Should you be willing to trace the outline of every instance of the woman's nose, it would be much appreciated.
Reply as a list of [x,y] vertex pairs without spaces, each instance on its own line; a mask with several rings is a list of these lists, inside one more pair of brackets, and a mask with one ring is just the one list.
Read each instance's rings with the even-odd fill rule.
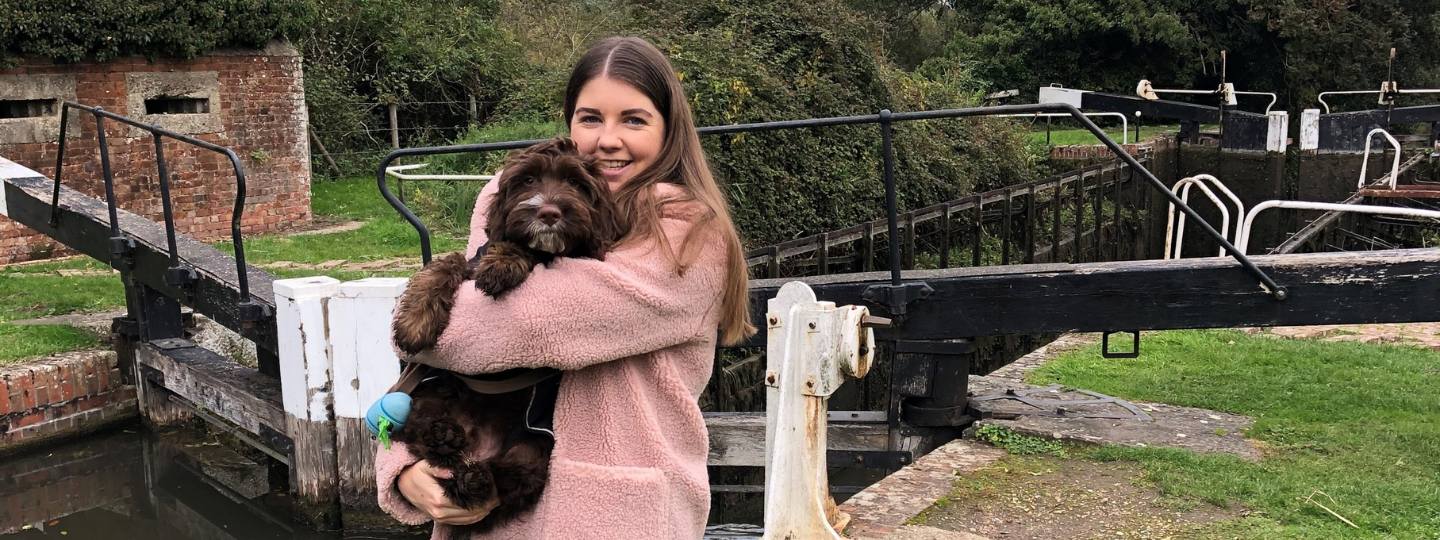
[[623,145],[622,140],[616,135],[614,128],[608,127],[604,128],[597,141],[597,148],[603,152],[614,152],[620,150]]

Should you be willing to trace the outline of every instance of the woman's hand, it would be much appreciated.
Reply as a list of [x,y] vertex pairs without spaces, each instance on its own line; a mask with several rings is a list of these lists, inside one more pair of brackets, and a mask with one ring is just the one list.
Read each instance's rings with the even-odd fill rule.
[[446,497],[436,478],[449,478],[451,472],[441,469],[435,468],[424,459],[403,470],[397,481],[397,487],[403,497],[418,509],[432,517],[435,522],[450,525],[461,526],[476,523],[488,515],[498,504],[498,498],[493,498],[477,509],[467,509],[456,506]]

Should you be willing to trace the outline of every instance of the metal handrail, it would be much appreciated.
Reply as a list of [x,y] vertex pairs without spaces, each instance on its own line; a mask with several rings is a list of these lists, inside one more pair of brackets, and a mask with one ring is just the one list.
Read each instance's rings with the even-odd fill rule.
[[[698,130],[701,135],[770,131],[784,129],[871,124],[880,124],[882,140],[882,168],[886,194],[886,206],[889,238],[898,238],[898,212],[895,193],[893,144],[891,134],[893,122],[1002,115],[1010,114],[1056,112],[1068,114],[1094,135],[1114,154],[1129,165],[1187,215],[1196,220],[1204,231],[1226,248],[1248,273],[1255,277],[1274,298],[1281,301],[1288,295],[1284,289],[1166,187],[1162,182],[1073,105],[1062,103],[994,106],[895,113],[885,108],[875,114],[702,127]],[[506,142],[399,149],[389,152],[376,169],[377,186],[383,196],[420,234],[423,263],[428,264],[432,256],[429,230],[408,207],[389,190],[386,170],[394,160],[404,157],[429,155],[484,152],[524,148],[542,141],[528,140]],[[902,282],[899,242],[888,242],[892,286]]]
[[1278,98],[1277,94],[1272,92],[1248,91],[1238,91],[1224,84],[1215,90],[1171,89],[1162,89],[1154,88],[1149,81],[1142,79],[1137,86],[1137,94],[1147,99],[1151,99],[1146,93],[1147,91],[1153,94],[1169,93],[1174,94],[1219,95],[1223,97],[1228,94],[1232,97],[1236,95],[1252,95],[1267,96],[1271,98],[1265,109],[1264,114],[1268,115],[1276,102]]
[[387,173],[396,178],[403,180],[423,180],[449,181],[460,180],[482,180],[487,181],[495,179],[495,175],[474,175],[452,174],[412,174],[401,171],[415,170],[428,166],[428,163],[416,164],[391,166],[386,169]]
[[[1184,182],[1195,181],[1210,181],[1228,197],[1237,206],[1236,219],[1235,240],[1238,241],[1239,235],[1239,222],[1243,220],[1246,212],[1244,205],[1240,198],[1221,181],[1212,175],[1206,174],[1199,174],[1178,181],[1172,188],[1172,192]],[[1179,259],[1183,243],[1185,223],[1185,216],[1179,216],[1176,226],[1177,232],[1175,242],[1175,252],[1173,257],[1170,256],[1170,230],[1171,224],[1175,224],[1177,219],[1174,213],[1173,205],[1171,205],[1167,217],[1166,246],[1164,250],[1164,257]],[[1188,201],[1188,191],[1189,187],[1188,182],[1181,196],[1182,200]],[[1224,256],[1223,249],[1218,256]],[[1222,204],[1215,200],[1217,206]]]
[[234,245],[242,320],[248,318],[252,320],[265,315],[265,308],[250,299],[241,226],[246,194],[245,171],[237,155],[231,149],[141,122],[103,109],[65,100],[61,106],[59,143],[57,153],[50,225],[59,226],[59,203],[66,145],[67,113],[70,108],[91,113],[96,119],[97,137],[112,237],[112,242],[126,241],[119,229],[117,203],[114,191],[114,180],[109,161],[109,151],[106,139],[104,120],[110,120],[148,131],[154,140],[171,268],[172,272],[194,272],[180,263],[175,235],[175,229],[162,141],[165,137],[224,155],[230,162],[236,177],[236,192],[231,222],[231,237]]
[[[1167,217],[1167,226],[1165,244],[1162,255],[1164,259],[1180,259],[1183,248],[1183,240],[1185,221],[1185,215],[1180,215],[1177,220],[1174,210],[1175,206],[1172,202],[1169,206]],[[1191,186],[1198,186],[1202,191],[1215,205],[1220,212],[1222,217],[1221,234],[1229,234],[1230,214],[1225,205],[1203,181],[1191,176],[1179,181],[1171,188],[1172,192],[1179,190],[1181,200],[1187,202]],[[1224,248],[1221,247],[1218,256],[1224,256]],[[1172,244],[1172,229],[1176,229]],[[1236,216],[1238,221],[1244,216]]]
[[1316,202],[1304,201],[1268,200],[1254,206],[1244,220],[1240,233],[1241,235],[1237,243],[1242,253],[1247,252],[1250,233],[1255,217],[1263,211],[1272,208],[1333,211],[1334,212],[1349,212],[1384,215],[1398,215],[1416,217],[1424,217],[1440,220],[1440,211],[1427,210],[1397,207]]
[[1396,90],[1364,90],[1342,91],[1327,91],[1319,93],[1317,100],[1322,104],[1325,114],[1331,114],[1330,107],[1324,98],[1327,95],[1343,95],[1366,94],[1429,94],[1440,93],[1440,89],[1398,89]]
[[1374,136],[1378,133],[1384,135],[1395,151],[1389,182],[1389,186],[1392,190],[1396,188],[1398,180],[1400,161],[1402,150],[1400,143],[1383,128],[1376,128],[1367,133],[1362,160],[1362,165],[1358,182],[1357,189],[1365,189],[1369,157]]
[[1213,175],[1201,173],[1191,177],[1200,180],[1207,180],[1211,182],[1235,204],[1237,208],[1236,219],[1237,226],[1235,238],[1238,241],[1238,227],[1240,220],[1242,220],[1246,212],[1245,206],[1240,198],[1221,181]]

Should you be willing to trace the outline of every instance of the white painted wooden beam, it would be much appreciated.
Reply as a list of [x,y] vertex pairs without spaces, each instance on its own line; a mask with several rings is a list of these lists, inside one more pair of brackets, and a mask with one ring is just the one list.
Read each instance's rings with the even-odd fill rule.
[[408,281],[404,278],[369,278],[340,284],[329,305],[329,334],[333,355],[334,400],[337,461],[342,505],[347,509],[376,507],[373,461],[375,444],[364,422],[365,414],[371,404],[382,396],[400,376],[400,361],[391,344],[391,325],[393,310]]
[[291,488],[306,514],[319,516],[319,521],[339,525],[339,503],[335,423],[331,420],[333,401],[331,378],[332,359],[329,335],[329,304],[340,282],[333,278],[322,276],[273,281],[283,408],[286,412],[287,430],[294,444],[290,468]]
[[1320,109],[1304,109],[1302,113],[1300,121],[1300,138],[1299,142],[1301,151],[1314,151],[1318,149],[1319,135],[1319,125]]
[[1288,146],[1288,112],[1284,111],[1272,111],[1267,114],[1268,124],[1266,150],[1272,152],[1285,152]]

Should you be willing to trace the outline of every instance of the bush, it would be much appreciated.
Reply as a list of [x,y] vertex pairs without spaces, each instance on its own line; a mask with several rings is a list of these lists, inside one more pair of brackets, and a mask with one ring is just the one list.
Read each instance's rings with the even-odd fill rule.
[[[671,32],[652,38],[668,54],[682,78],[700,124],[708,125],[876,113],[881,108],[903,111],[972,105],[981,86],[962,69],[935,69],[932,75],[905,72],[890,65],[872,40],[873,23],[839,2],[745,0],[696,6],[686,2],[653,2],[650,15]],[[883,216],[878,127],[872,125],[792,130],[707,137],[704,142],[715,173],[725,181],[739,226],[749,245],[764,245]],[[897,124],[895,138],[900,207],[911,208],[962,196],[978,186],[1001,185],[1029,177],[1034,162],[1018,132],[994,121],[950,120]]]
[[[568,71],[592,40],[609,34],[635,34],[653,41],[670,57],[685,87],[700,126],[873,113],[883,108],[903,111],[974,105],[985,86],[962,65],[934,62],[917,72],[907,72],[891,65],[873,40],[874,22],[837,0],[738,1],[703,4],[673,0],[634,2],[590,0],[583,9],[560,2],[502,4],[499,20],[516,20],[513,37],[527,53],[514,88],[491,113],[495,127],[468,133],[454,143],[545,137],[560,132],[559,108]],[[705,137],[704,142],[713,169],[724,184],[746,243],[754,247],[883,216],[878,127],[872,125],[795,130]],[[1017,128],[998,120],[949,120],[898,124],[894,133],[901,207],[912,208],[959,197],[977,188],[992,188],[1033,178],[1037,162]],[[435,186],[419,197],[451,227],[467,224],[475,187]],[[472,171],[497,167],[496,158],[459,158],[434,164]]]
[[45,58],[60,62],[105,61],[121,56],[134,55],[190,58],[219,47],[259,47],[273,39],[295,36],[313,20],[314,12],[310,3],[303,1],[271,0],[216,0],[204,2],[172,0],[0,0],[0,60],[0,66],[14,64],[22,55]]

